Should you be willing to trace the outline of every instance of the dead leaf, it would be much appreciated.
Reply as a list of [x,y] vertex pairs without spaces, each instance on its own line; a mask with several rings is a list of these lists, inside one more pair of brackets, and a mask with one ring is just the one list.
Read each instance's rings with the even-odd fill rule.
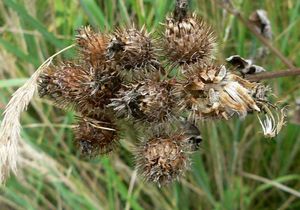
[[243,74],[254,74],[266,71],[263,67],[253,64],[253,61],[250,59],[246,59],[238,55],[233,55],[226,59],[226,61],[232,65],[236,68]]
[[260,9],[255,11],[250,15],[249,20],[249,21],[253,23],[259,33],[261,34],[266,38],[270,40],[272,39],[272,30],[271,23],[268,17],[267,16],[267,12],[264,10]]

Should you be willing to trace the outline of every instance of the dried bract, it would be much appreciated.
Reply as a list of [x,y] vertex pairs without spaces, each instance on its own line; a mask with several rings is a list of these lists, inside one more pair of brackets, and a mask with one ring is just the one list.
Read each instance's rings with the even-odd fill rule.
[[282,128],[285,124],[285,118],[286,116],[285,109],[278,110],[277,108],[272,111],[269,107],[265,105],[264,107],[264,111],[267,113],[264,115],[265,119],[263,120],[257,114],[257,116],[262,127],[264,136],[270,138],[272,138],[278,135]]
[[240,71],[243,75],[248,74],[254,74],[264,72],[266,71],[263,67],[253,64],[253,61],[249,59],[245,59],[238,55],[233,55],[226,59],[226,61],[232,65]]

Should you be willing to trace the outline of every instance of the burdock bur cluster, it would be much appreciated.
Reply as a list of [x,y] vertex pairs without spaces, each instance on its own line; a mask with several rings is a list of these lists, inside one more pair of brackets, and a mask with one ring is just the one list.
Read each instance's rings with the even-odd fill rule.
[[164,31],[154,39],[144,28],[140,29],[133,27],[117,29],[113,33],[96,32],[89,27],[79,28],[76,38],[79,56],[70,61],[47,67],[39,78],[39,96],[51,98],[59,107],[74,109],[78,115],[78,121],[74,129],[75,137],[74,143],[83,156],[92,157],[110,152],[117,146],[121,133],[126,133],[120,122],[128,121],[139,134],[140,143],[136,145],[134,152],[136,165],[139,172],[147,181],[151,181],[161,185],[167,184],[180,177],[190,165],[189,157],[191,153],[198,150],[202,138],[196,123],[201,120],[229,119],[235,115],[244,117],[249,113],[256,113],[265,116],[265,120],[259,117],[265,135],[273,136],[280,130],[279,123],[271,110],[274,106],[269,103],[266,96],[269,88],[260,83],[248,81],[241,76],[238,71],[231,71],[224,65],[218,64],[214,59],[213,55],[216,45],[216,39],[215,34],[211,27],[201,18],[189,13],[185,1],[178,1],[175,10],[164,22]]

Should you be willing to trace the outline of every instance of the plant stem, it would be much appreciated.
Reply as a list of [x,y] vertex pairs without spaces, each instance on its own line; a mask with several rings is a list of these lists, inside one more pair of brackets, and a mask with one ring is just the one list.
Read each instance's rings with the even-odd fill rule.
[[228,12],[233,15],[243,23],[259,40],[267,47],[291,70],[296,68],[289,59],[284,56],[270,41],[263,36],[256,30],[254,26],[250,21],[243,17],[241,13],[236,9],[230,1],[229,2],[228,4],[220,3],[219,4],[217,0],[213,0]]
[[272,79],[284,77],[293,76],[299,76],[300,74],[300,68],[296,69],[292,69],[279,71],[271,72],[265,72],[252,75],[247,75],[246,78],[247,80],[252,81],[257,81],[261,80]]

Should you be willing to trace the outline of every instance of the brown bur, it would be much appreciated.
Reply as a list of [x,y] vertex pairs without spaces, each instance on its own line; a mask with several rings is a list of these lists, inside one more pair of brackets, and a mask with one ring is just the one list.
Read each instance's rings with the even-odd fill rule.
[[74,127],[75,139],[75,144],[79,150],[82,156],[90,158],[95,156],[100,155],[106,154],[110,152],[117,146],[118,140],[117,129],[115,123],[110,119],[112,118],[103,117],[98,120],[90,118],[85,117],[78,120],[78,124]]
[[147,181],[156,182],[159,186],[167,184],[180,177],[186,170],[190,164],[189,159],[183,149],[184,147],[182,144],[182,137],[183,136],[179,135],[169,137],[167,136],[162,136],[151,138],[145,143],[138,148],[136,155],[136,163],[138,170],[144,177]]
[[121,85],[120,82],[121,80],[118,76],[113,68],[107,65],[100,66],[96,69],[90,66],[80,65],[68,62],[57,66],[49,66],[41,75],[39,79],[39,88],[38,88],[40,96],[48,96],[58,104],[61,108],[73,108],[78,112],[84,115],[100,113],[110,101],[113,96],[119,89]]
[[170,64],[176,64],[181,65],[186,64],[191,65],[200,62],[204,62],[210,59],[216,44],[216,39],[212,29],[202,19],[198,19],[196,15],[189,16],[188,14],[185,18],[178,20],[174,18],[167,18],[165,25],[164,23],[165,29],[164,37],[162,42],[163,50],[163,56],[168,59]]

